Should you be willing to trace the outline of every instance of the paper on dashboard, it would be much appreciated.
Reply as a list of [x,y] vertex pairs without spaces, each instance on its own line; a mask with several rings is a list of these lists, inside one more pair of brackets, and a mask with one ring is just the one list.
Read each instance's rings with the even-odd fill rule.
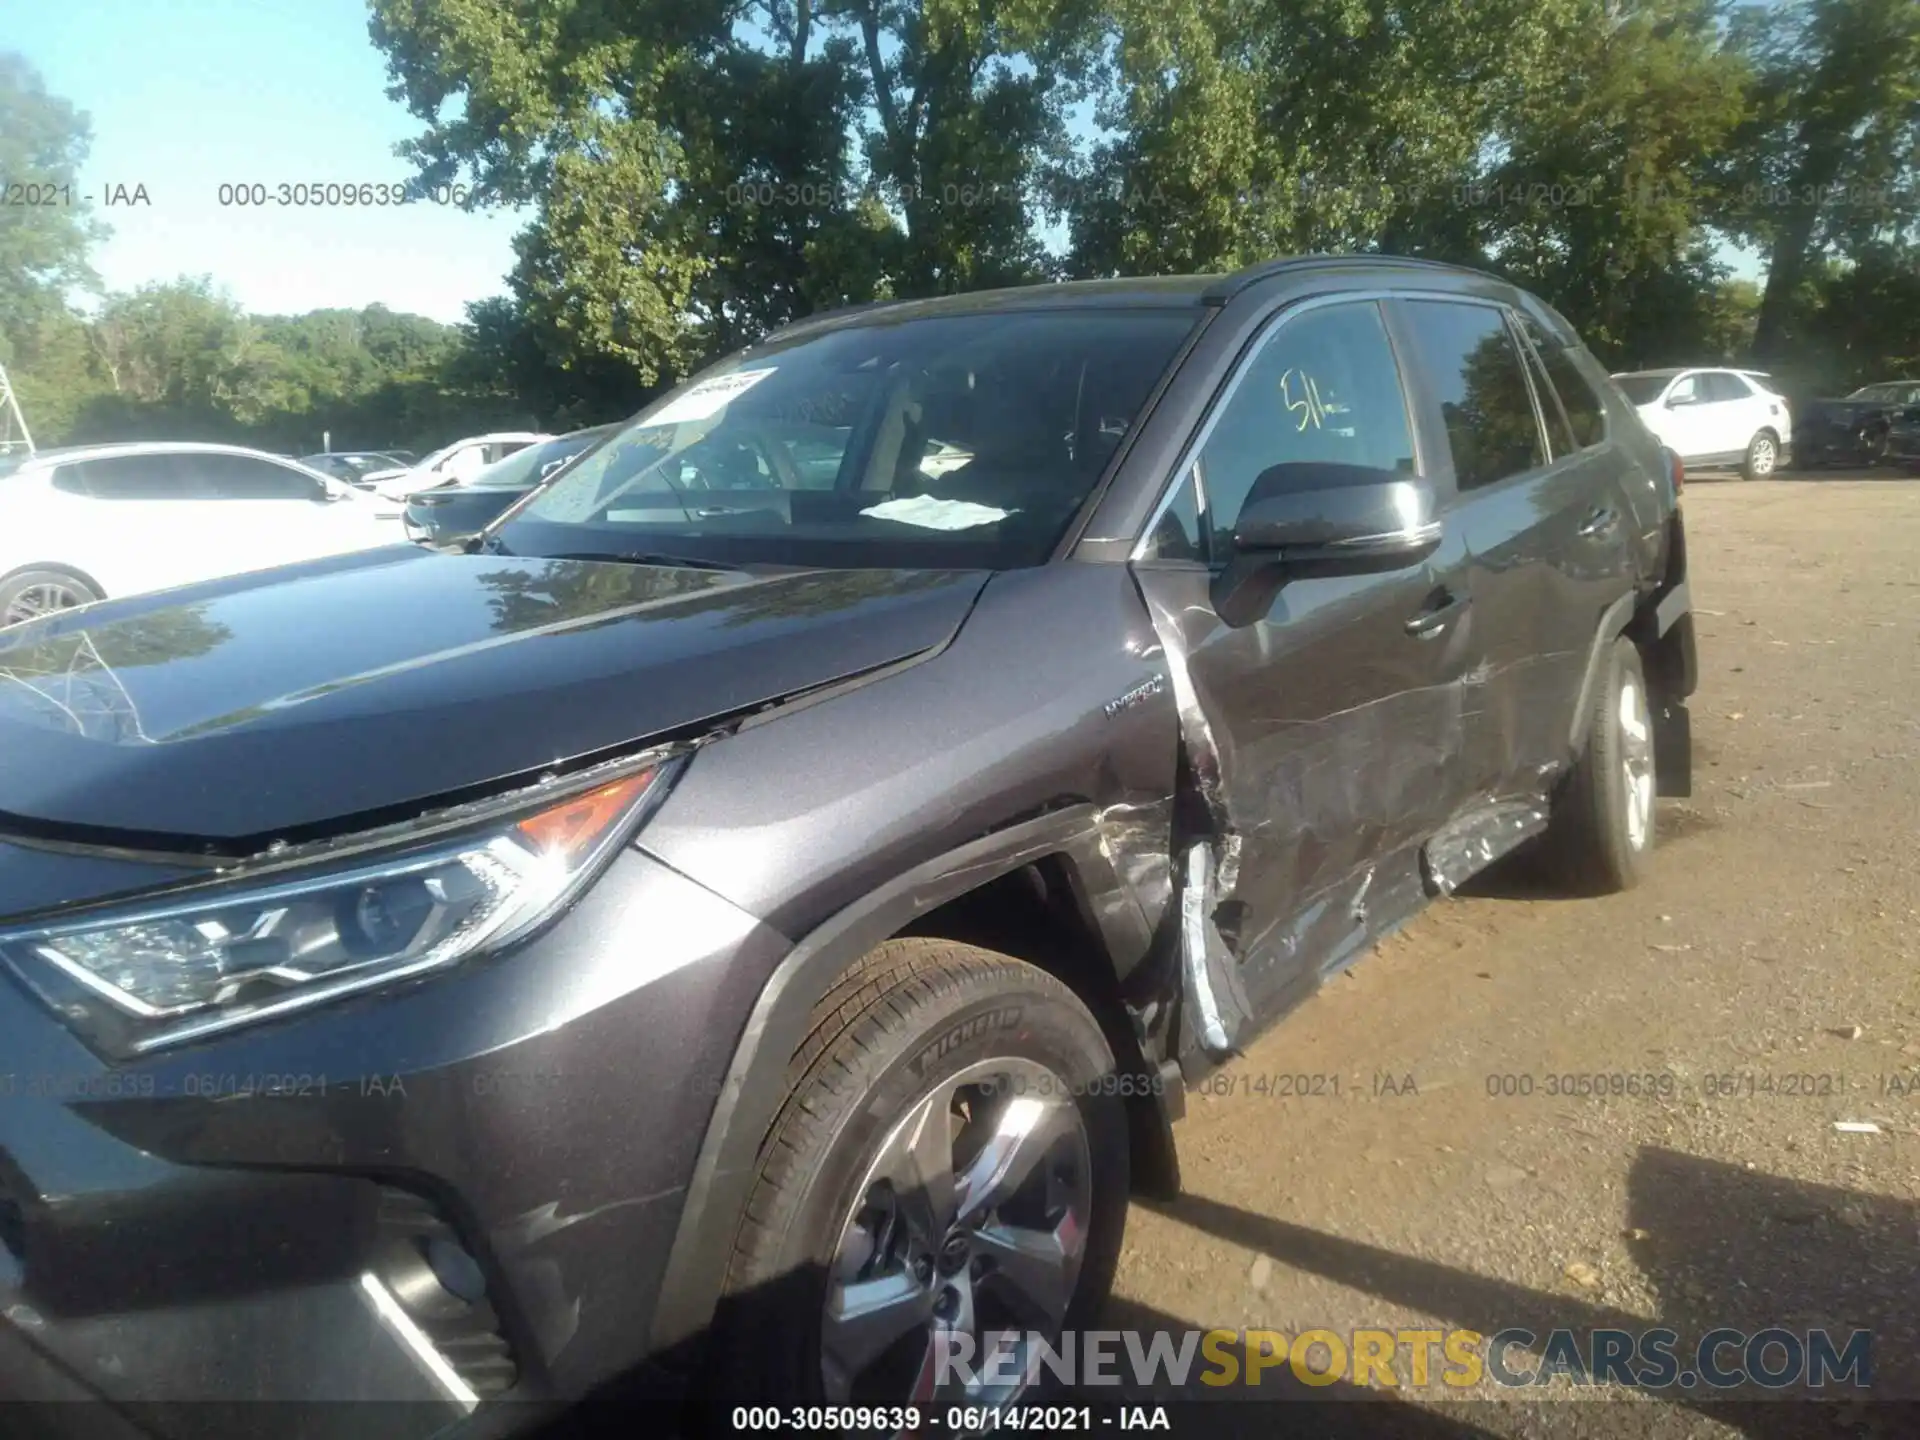
[[888,501],[860,511],[863,516],[888,520],[934,530],[957,531],[993,524],[1008,517],[1012,512],[970,502],[929,496],[916,496]]

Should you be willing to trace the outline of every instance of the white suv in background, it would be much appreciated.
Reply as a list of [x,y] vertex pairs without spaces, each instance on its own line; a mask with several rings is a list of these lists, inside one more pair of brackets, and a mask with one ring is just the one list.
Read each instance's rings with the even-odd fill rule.
[[101,599],[151,591],[405,541],[397,525],[381,517],[370,496],[286,458],[226,445],[144,443],[74,447],[0,458],[0,627]]
[[1737,468],[1745,479],[1770,476],[1783,462],[1791,446],[1791,420],[1787,403],[1764,372],[1705,367],[1650,370],[1617,374],[1612,377],[1652,432],[1690,468]]

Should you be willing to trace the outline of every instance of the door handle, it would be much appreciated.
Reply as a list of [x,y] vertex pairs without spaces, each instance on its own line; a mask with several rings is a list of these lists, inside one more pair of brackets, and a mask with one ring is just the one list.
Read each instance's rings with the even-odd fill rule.
[[1584,538],[1592,538],[1611,531],[1618,522],[1617,512],[1611,507],[1599,507],[1589,514],[1578,529],[1578,535]]
[[1416,639],[1426,640],[1439,636],[1470,604],[1470,597],[1442,590],[1433,598],[1428,607],[1405,623],[1405,632]]

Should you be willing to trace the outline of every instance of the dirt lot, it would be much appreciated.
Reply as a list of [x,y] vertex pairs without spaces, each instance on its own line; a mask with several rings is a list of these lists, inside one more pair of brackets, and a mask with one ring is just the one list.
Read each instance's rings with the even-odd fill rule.
[[[1556,898],[1514,863],[1432,910],[1268,1035],[1193,1107],[1180,1133],[1187,1197],[1171,1208],[1136,1208],[1109,1323],[1137,1328],[1528,1329],[1670,1326],[1688,1340],[1713,1327],[1872,1330],[1872,1399],[1920,1397],[1920,875],[1914,844],[1920,798],[1920,481],[1792,476],[1759,484],[1697,482],[1686,495],[1702,662],[1693,798],[1663,803],[1656,874],[1633,894],[1585,902]],[[1705,1386],[1652,1400],[1617,1389],[1580,1391],[1593,1405],[1469,1405],[1436,1386],[1387,1392],[1330,1429],[1321,1410],[1300,1433],[1787,1435],[1841,1423],[1857,1433],[1920,1434],[1879,1406],[1760,1405],[1731,1419],[1698,1407]],[[1264,1396],[1355,1393],[1277,1385],[1265,1375]],[[1879,1133],[1839,1133],[1839,1121],[1877,1123]]]

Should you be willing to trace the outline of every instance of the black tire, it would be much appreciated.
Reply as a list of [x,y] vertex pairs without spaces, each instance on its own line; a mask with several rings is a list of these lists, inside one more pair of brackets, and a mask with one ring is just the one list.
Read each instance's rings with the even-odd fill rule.
[[[55,568],[41,567],[19,571],[0,580],[0,627],[34,618],[41,614],[96,601],[104,598],[96,588],[73,573]],[[51,603],[28,608],[35,595],[49,596]]]
[[[903,939],[886,943],[844,976],[816,1009],[812,1032],[791,1063],[788,1095],[760,1152],[759,1166],[730,1264],[696,1423],[711,1434],[732,1433],[731,1410],[740,1405],[818,1405],[831,1401],[822,1365],[829,1268],[846,1225],[868,1196],[869,1171],[897,1126],[952,1078],[1003,1056],[1040,1064],[1060,1078],[1085,1130],[1090,1221],[1064,1330],[1086,1329],[1109,1292],[1124,1230],[1129,1182],[1127,1122],[1110,1049],[1095,1018],[1063,983],[1032,965],[976,947],[937,939]],[[852,1404],[907,1404],[910,1388],[898,1395],[855,1394]],[[929,1347],[909,1331],[902,1345],[924,1354]]]
[[1741,465],[1740,473],[1743,480],[1769,478],[1779,470],[1780,453],[1778,437],[1770,430],[1762,429],[1751,438]]
[[[1553,804],[1546,849],[1558,875],[1579,894],[1605,894],[1632,888],[1642,878],[1655,840],[1655,818],[1651,702],[1638,649],[1624,637],[1614,643],[1590,702],[1586,747]],[[1631,685],[1637,692],[1642,737],[1636,739],[1622,722],[1622,694]],[[1645,792],[1636,811],[1628,757],[1644,765]]]

